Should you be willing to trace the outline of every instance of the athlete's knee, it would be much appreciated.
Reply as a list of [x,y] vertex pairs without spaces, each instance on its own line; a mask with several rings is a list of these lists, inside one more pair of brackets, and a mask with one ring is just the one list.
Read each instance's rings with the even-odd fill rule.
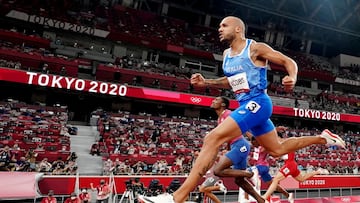
[[214,168],[214,172],[213,170],[215,176],[222,177],[223,177],[223,170],[219,168]]
[[239,177],[235,179],[235,182],[238,186],[243,185],[243,184],[245,181],[244,177]]
[[280,144],[279,147],[273,148],[270,150],[268,150],[268,152],[272,157],[277,158],[289,152],[286,152],[284,146],[283,148],[282,144]]
[[298,182],[302,182],[306,180],[305,177],[306,176],[300,175],[296,177],[296,179]]
[[199,188],[199,192],[200,192],[204,193],[205,191],[205,187],[204,186],[200,186]]

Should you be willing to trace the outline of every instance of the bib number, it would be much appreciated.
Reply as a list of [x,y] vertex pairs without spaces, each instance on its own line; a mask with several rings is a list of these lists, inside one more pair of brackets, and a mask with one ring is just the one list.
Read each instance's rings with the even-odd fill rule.
[[247,79],[246,74],[244,71],[243,73],[239,73],[230,77],[227,78],[231,87],[232,87],[233,92],[235,92],[237,94],[241,93],[248,92],[250,91],[249,86]]
[[256,102],[254,101],[249,101],[246,106],[246,110],[247,108],[250,112],[255,113],[262,107]]

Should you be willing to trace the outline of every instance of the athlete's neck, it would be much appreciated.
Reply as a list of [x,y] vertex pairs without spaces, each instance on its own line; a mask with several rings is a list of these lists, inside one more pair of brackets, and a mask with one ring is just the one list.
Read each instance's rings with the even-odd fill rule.
[[241,50],[245,47],[246,42],[246,38],[245,37],[243,38],[236,38],[231,42],[230,47],[232,51],[233,52],[239,52],[240,54]]
[[218,116],[218,118],[222,116],[222,114],[227,110],[222,108],[221,109],[217,109],[216,112],[216,113]]

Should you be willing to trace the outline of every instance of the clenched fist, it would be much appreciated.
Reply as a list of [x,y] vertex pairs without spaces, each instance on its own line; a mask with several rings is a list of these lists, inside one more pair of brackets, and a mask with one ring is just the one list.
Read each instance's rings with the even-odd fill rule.
[[285,76],[282,80],[282,85],[283,85],[286,92],[291,92],[295,86],[296,82],[296,79],[292,77],[289,76]]
[[205,82],[205,78],[199,73],[195,73],[194,75],[193,73],[190,79],[190,83],[195,86],[202,87],[206,85]]

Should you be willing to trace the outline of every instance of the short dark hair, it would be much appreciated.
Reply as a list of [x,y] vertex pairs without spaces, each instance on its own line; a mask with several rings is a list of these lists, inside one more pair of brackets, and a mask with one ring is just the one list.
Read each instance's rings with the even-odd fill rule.
[[228,98],[223,96],[221,96],[222,102],[223,103],[225,104],[225,108],[228,109],[230,104],[230,102]]

